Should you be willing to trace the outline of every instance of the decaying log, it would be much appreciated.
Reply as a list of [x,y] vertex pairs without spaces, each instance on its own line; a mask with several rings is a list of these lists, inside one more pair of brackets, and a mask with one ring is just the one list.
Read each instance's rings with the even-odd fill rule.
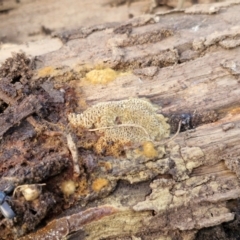
[[[0,116],[0,124],[1,125],[0,130],[0,136],[2,137],[5,132],[9,129],[16,124],[21,122],[21,120],[36,112],[41,109],[42,106],[36,97],[31,95],[25,99],[18,105],[17,104],[11,108],[12,107],[8,108],[8,111],[10,112],[6,112]],[[2,98],[2,95],[0,95],[0,98]]]
[[[79,158],[80,176],[72,177],[74,187],[72,193],[59,202],[66,210],[62,210],[61,215],[56,212],[51,212],[55,218],[47,218],[47,223],[29,234],[18,232],[19,239],[144,239],[201,239],[202,229],[221,225],[224,230],[224,223],[238,221],[238,210],[237,200],[240,196],[240,174],[239,153],[240,118],[239,89],[240,63],[239,59],[240,49],[240,1],[235,0],[211,5],[196,5],[182,12],[173,12],[166,14],[145,15],[139,18],[133,18],[127,22],[102,25],[55,34],[59,39],[50,39],[49,43],[57,41],[60,47],[54,51],[46,48],[44,54],[36,56],[33,50],[35,68],[33,78],[34,82],[52,80],[57,95],[63,92],[65,104],[55,123],[59,131],[71,133],[75,142],[73,157],[66,150],[63,154],[68,160]],[[99,116],[91,126],[71,126],[67,120],[70,113],[81,113],[95,105],[103,102],[116,101],[126,107],[126,102],[122,101],[131,98],[148,99],[157,110],[156,114],[168,117],[172,134],[176,132],[176,127],[181,120],[181,131],[174,140],[168,141],[171,136],[157,141],[151,138],[146,141],[121,144],[115,140],[100,142],[106,134],[106,129],[120,127],[134,127],[130,120],[126,125],[121,114],[114,115],[118,109],[112,110],[116,121],[111,125],[98,127],[97,123],[106,118],[102,107],[95,112]],[[56,105],[51,86],[40,84]],[[62,139],[57,148],[51,151],[59,152],[61,147],[66,148],[66,143]],[[49,143],[45,137],[39,136],[35,138],[42,141],[44,145]],[[55,180],[56,188],[61,189],[57,181],[62,181],[61,174]],[[62,175],[63,179],[69,179],[69,175],[74,174],[68,172]],[[53,194],[57,200],[61,195],[57,189]],[[51,185],[51,174],[45,185]],[[34,109],[29,113],[24,115],[20,120],[33,113]],[[139,114],[138,109],[133,107],[134,114]],[[67,83],[70,90],[62,87]],[[86,115],[93,119],[97,116]],[[62,99],[56,104],[63,104]],[[45,109],[53,109],[46,105]]]

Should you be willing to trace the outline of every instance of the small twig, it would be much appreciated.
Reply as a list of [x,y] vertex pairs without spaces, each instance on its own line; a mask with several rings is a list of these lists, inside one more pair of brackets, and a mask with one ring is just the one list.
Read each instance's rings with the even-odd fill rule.
[[16,104],[16,101],[12,98],[10,97],[2,91],[0,89],[0,99],[1,99],[6,103],[12,105]]
[[[142,129],[149,138],[150,140],[150,137],[146,129],[143,127],[139,125],[135,124],[119,124],[121,125],[117,125],[106,127],[102,127],[93,129],[89,129],[89,131],[97,131],[107,129],[111,129],[117,127],[137,127]],[[164,142],[155,142],[159,145],[160,143],[160,145],[164,145],[176,138],[180,131],[181,127],[182,121],[179,121],[177,132],[176,131],[175,135],[168,140]]]
[[42,133],[44,134],[51,137],[56,136],[65,136],[64,126],[63,125],[50,122],[44,119],[41,120],[47,125],[49,126],[47,127],[51,127],[55,130],[46,130]]
[[69,133],[66,135],[68,147],[71,153],[73,161],[74,167],[73,165],[73,170],[75,175],[78,176],[80,175],[80,170],[78,160],[78,150],[76,145],[71,134]]
[[175,136],[173,136],[168,140],[164,142],[155,142],[159,145],[164,145],[175,139],[178,135],[181,129],[181,126],[182,122],[180,119],[178,126],[177,132],[173,135]]
[[14,183],[15,182],[21,181],[20,180],[20,179],[16,177],[2,177],[2,179],[7,180]]
[[106,129],[110,129],[120,127],[132,127],[141,128],[149,138],[150,138],[150,137],[146,129],[143,127],[139,125],[135,124],[118,124],[120,125],[116,125],[107,127],[102,127],[93,129],[89,129],[89,131],[97,131]]
[[51,131],[45,130],[47,131],[43,131],[43,134],[50,137],[61,136],[63,135],[63,132],[59,131]]
[[48,121],[44,119],[41,120],[48,125],[49,125],[54,128],[57,128],[59,131],[59,124],[53,123]]
[[44,126],[38,123],[33,117],[34,116],[30,116],[25,119],[29,122],[27,123],[29,123],[34,127],[37,132],[42,132],[44,130]]

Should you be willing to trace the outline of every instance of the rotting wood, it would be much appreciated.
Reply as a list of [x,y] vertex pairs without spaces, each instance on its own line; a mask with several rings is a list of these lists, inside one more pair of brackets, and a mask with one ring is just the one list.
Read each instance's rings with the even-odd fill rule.
[[[151,183],[152,193],[144,200],[146,193],[142,192],[142,201],[138,202],[139,196],[134,196],[134,184],[129,192],[125,195],[113,195],[98,201],[95,206],[102,208],[104,203],[113,206],[118,207],[112,217],[105,217],[100,220],[96,214],[92,223],[87,224],[82,222],[78,223],[73,215],[51,222],[46,228],[21,239],[49,238],[56,231],[56,237],[64,237],[66,233],[59,232],[59,227],[58,222],[65,221],[74,225],[74,231],[79,231],[80,236],[85,236],[84,239],[105,239],[109,237],[120,237],[129,236],[129,233],[144,237],[144,231],[157,232],[163,237],[173,237],[179,230],[196,232],[196,230],[206,227],[214,226],[226,221],[230,221],[234,219],[234,213],[227,208],[226,203],[229,200],[238,199],[240,192],[240,186],[237,177],[239,174],[239,168],[234,159],[239,154],[235,144],[239,141],[239,129],[231,129],[227,132],[222,129],[222,122],[205,125],[198,128],[192,133],[181,132],[175,143],[169,143],[167,150],[169,153],[169,159],[160,159],[156,161],[148,161],[134,166],[133,162],[131,166],[123,166],[127,163],[120,163],[112,164],[112,172],[119,171],[125,169],[125,172],[119,173],[115,176],[121,179],[126,179],[131,182],[134,173],[138,175],[134,181],[141,181],[139,173],[143,172],[147,174],[150,168],[149,174],[171,174],[174,180],[167,178],[160,178],[155,180]],[[225,163],[213,156],[213,151],[217,151],[225,161]],[[238,115],[233,120],[235,125],[239,125],[240,120]],[[88,217],[88,213],[83,211],[82,218]],[[228,147],[220,147],[227,141]],[[66,234],[71,234],[69,226]],[[128,225],[130,227],[123,227],[123,223]],[[170,167],[164,169],[164,165]],[[178,235],[183,237],[185,233]],[[138,168],[134,171],[133,166]],[[108,228],[102,226],[107,224]],[[168,232],[170,228],[173,232]],[[133,218],[135,227],[133,227]],[[212,139],[208,139],[210,135]]]
[[[30,96],[23,100],[20,104],[14,105],[12,107],[8,108],[8,112],[5,113],[0,116],[0,136],[2,137],[5,132],[13,126],[20,123],[22,119],[27,118],[28,116],[41,109],[42,106],[36,97],[32,95],[30,95]],[[0,97],[1,98],[2,98],[2,94]]]
[[[237,15],[232,19],[230,15],[240,10],[239,5],[235,5],[210,17],[206,15],[183,15],[187,18],[182,19],[183,13],[177,13],[170,17],[179,20],[173,29],[167,21],[162,21],[153,15],[131,20],[131,26],[126,22],[126,32],[121,27],[121,34],[113,28],[100,29],[85,36],[69,38],[61,50],[40,56],[41,62],[37,64],[38,78],[52,76],[58,85],[63,81],[69,81],[69,85],[76,89],[76,96],[80,104],[75,110],[81,112],[85,107],[83,99],[90,105],[103,101],[120,100],[132,97],[144,97],[161,106],[160,112],[171,117],[175,114],[180,119],[199,117],[194,126],[183,127],[183,131],[172,141],[163,146],[143,144],[124,148],[124,154],[118,157],[99,155],[95,155],[91,149],[83,149],[81,141],[94,141],[100,137],[94,132],[85,132],[80,129],[74,129],[80,141],[78,141],[80,161],[87,177],[87,194],[77,192],[72,195],[80,200],[74,203],[75,208],[65,212],[66,215],[54,219],[41,229],[21,238],[25,239],[52,238],[54,233],[58,237],[92,239],[159,239],[194,239],[202,228],[217,226],[225,222],[233,221],[238,211],[228,206],[231,201],[235,203],[240,194],[239,175],[239,127],[240,123],[239,106],[239,65],[238,61],[239,49],[239,27],[236,22]],[[121,75],[106,85],[93,85],[83,78],[85,74],[99,65],[103,68],[109,66],[123,72],[129,69],[133,72]],[[113,209],[109,213],[99,218],[100,210]],[[167,14],[162,20],[171,20]],[[156,32],[159,27],[166,30]],[[82,178],[77,184],[83,184]],[[150,147],[151,156],[146,146]],[[152,31],[153,38],[149,39]],[[218,33],[211,33],[216,29]]]
[[1,189],[3,189],[10,183],[14,185],[20,185],[33,182],[38,183],[46,180],[46,177],[51,176],[57,175],[61,170],[65,168],[69,165],[68,160],[62,156],[58,156],[54,154],[51,155],[42,159],[42,162],[39,163],[30,167],[29,166],[25,167],[17,166],[13,169],[10,170],[10,171],[3,174],[0,183]]

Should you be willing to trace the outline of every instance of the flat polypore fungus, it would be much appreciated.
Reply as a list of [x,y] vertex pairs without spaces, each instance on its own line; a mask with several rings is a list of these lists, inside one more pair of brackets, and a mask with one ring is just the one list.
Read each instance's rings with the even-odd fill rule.
[[101,102],[89,108],[81,114],[72,113],[68,115],[68,120],[73,127],[81,127],[89,129],[89,131],[96,131],[101,133],[101,141],[109,141],[125,143],[141,143],[147,141],[158,141],[169,136],[170,131],[170,127],[163,115],[155,113],[158,109],[148,101],[143,99],[132,98],[127,100],[107,102]]

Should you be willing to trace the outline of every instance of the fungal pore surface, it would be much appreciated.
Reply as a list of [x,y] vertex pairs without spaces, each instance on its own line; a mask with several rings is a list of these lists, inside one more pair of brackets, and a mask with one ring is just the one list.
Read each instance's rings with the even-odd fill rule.
[[72,113],[68,115],[68,119],[71,125],[75,128],[81,127],[82,128],[89,129],[89,131],[95,131],[99,136],[99,142],[112,143],[117,142],[122,144],[122,145],[130,143],[142,143],[148,141],[158,141],[169,136],[170,131],[170,127],[163,115],[157,113],[158,108],[151,104],[148,100],[135,98],[119,101],[103,102],[99,103],[89,108],[81,114]]

